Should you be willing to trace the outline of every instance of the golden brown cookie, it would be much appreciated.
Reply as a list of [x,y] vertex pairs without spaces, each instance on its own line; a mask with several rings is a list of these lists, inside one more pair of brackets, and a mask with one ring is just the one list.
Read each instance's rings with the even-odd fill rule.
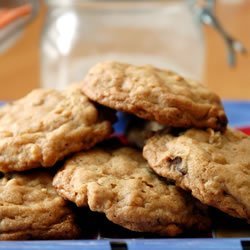
[[49,173],[44,171],[38,170],[26,173],[7,174],[0,179],[0,240],[15,240],[38,239],[67,239],[78,238],[80,231],[75,222],[73,213],[64,199],[60,197],[52,186],[52,180],[53,176]]
[[210,221],[206,215],[206,208],[197,200],[175,186],[161,180],[153,172],[148,166],[140,152],[130,148],[121,148],[114,150],[95,149],[77,154],[67,161],[62,169],[54,177],[53,184],[61,196],[74,202],[79,206],[88,206],[93,211],[101,212],[105,213],[108,219],[113,222],[133,231],[146,232],[150,232],[173,236],[179,234],[185,229],[208,229]]
[[127,112],[148,120],[153,120],[171,127],[185,127],[212,128],[218,130],[223,130],[227,123],[227,119],[219,97],[215,94],[207,89],[204,85],[186,79],[171,71],[155,68],[151,66],[135,66],[123,63],[115,62],[104,62],[96,65],[92,68],[84,79],[82,88],[85,94],[91,99],[99,103],[117,110]]
[[232,216],[246,219],[250,222],[250,137],[238,131],[228,128],[224,134],[209,129],[206,131],[194,129],[190,129],[176,137],[169,134],[162,134],[156,135],[148,140],[143,150],[143,154],[154,171],[161,176],[174,180],[178,186],[184,189],[192,191],[192,195],[199,199],[203,203],[216,207]]
[[21,171],[42,166],[47,167],[53,166],[56,162],[71,153],[90,148],[97,143],[108,137],[112,130],[111,124],[108,120],[101,118],[96,108],[81,91],[78,85],[74,85],[61,92],[56,90],[48,89],[38,89],[33,91],[25,97],[21,99],[0,108],[0,171],[4,172],[15,171]]

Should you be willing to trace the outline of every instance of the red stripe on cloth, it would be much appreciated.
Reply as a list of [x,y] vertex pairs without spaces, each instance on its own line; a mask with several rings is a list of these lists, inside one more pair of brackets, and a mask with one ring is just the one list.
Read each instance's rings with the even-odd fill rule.
[[239,127],[241,128],[236,128],[239,130],[249,135],[250,135],[250,127]]

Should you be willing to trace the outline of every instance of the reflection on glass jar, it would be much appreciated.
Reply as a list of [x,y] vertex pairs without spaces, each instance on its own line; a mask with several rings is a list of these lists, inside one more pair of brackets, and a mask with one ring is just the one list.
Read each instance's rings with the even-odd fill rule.
[[111,1],[47,0],[48,7],[48,11],[43,34],[41,48],[41,64],[42,86],[49,87],[63,88],[68,84],[75,81],[81,80],[91,66],[100,61],[109,60],[117,60],[137,64],[152,64],[159,67],[168,68],[178,72],[186,76],[197,79],[201,79],[204,57],[204,48],[199,28],[194,22],[191,13],[183,0],[175,1],[166,0],[158,1],[154,0],[150,1],[136,0],[138,1]]

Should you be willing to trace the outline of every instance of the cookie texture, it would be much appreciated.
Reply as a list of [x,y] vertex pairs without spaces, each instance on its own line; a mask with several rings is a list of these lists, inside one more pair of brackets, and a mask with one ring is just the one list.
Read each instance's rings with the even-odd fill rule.
[[161,176],[174,180],[178,186],[184,189],[192,191],[192,195],[204,203],[215,207],[230,215],[250,221],[250,137],[239,131],[228,128],[224,134],[209,129],[205,131],[195,129],[191,129],[176,137],[169,134],[158,134],[148,140],[143,150],[143,154],[154,171]]
[[53,176],[49,173],[40,170],[27,173],[6,174],[0,180],[0,240],[16,240],[39,239],[67,239],[78,238],[80,231],[75,223],[73,213],[63,198],[59,197],[52,185],[52,180]]
[[74,202],[79,206],[88,206],[93,211],[101,212],[105,213],[108,219],[113,222],[133,231],[150,232],[173,236],[179,234],[185,229],[208,229],[210,221],[206,215],[206,208],[197,200],[175,186],[159,179],[148,166],[140,152],[130,148],[121,148],[113,150],[94,149],[87,152],[80,153],[74,156],[66,162],[64,166],[55,176],[53,183],[60,195]]
[[92,68],[84,79],[82,88],[85,94],[91,99],[99,103],[117,110],[128,112],[148,120],[153,120],[165,125],[175,127],[185,127],[212,128],[218,130],[223,130],[227,123],[227,119],[219,97],[204,86],[193,81],[185,79],[172,71],[155,68],[149,65],[145,66],[135,66],[123,63],[115,62],[106,62],[98,64]]
[[53,166],[56,162],[71,153],[90,148],[98,142],[109,136],[112,129],[111,123],[100,115],[95,107],[81,91],[78,85],[74,85],[69,87],[62,92],[50,89],[38,89],[33,91],[24,98],[0,108],[0,171],[4,172],[15,171],[21,171],[42,166],[47,167]]

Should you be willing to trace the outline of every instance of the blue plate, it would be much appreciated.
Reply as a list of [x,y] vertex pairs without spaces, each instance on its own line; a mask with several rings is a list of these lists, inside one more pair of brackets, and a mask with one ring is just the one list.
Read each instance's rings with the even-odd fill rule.
[[228,117],[230,126],[235,127],[243,127],[250,126],[250,101],[225,101],[223,102],[226,113]]

